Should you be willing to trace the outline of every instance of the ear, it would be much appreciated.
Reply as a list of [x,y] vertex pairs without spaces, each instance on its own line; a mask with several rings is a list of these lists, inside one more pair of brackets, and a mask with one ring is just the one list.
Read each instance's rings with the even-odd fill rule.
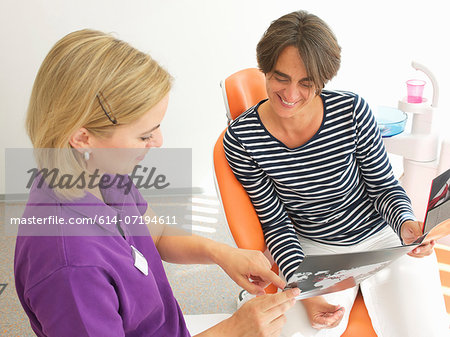
[[76,149],[80,149],[93,148],[94,146],[93,147],[94,140],[92,135],[86,128],[82,127],[71,135],[69,139],[69,142],[72,147]]

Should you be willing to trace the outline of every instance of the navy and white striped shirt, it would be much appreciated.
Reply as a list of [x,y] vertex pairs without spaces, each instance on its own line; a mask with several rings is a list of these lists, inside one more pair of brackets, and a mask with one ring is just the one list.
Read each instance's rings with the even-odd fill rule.
[[398,235],[403,221],[415,219],[409,198],[394,176],[374,117],[367,103],[355,93],[325,90],[321,93],[324,109],[322,124],[316,134],[306,143],[296,148],[290,149],[270,134],[261,122],[257,109],[262,102],[246,111],[232,122],[224,137],[224,147],[227,159],[235,175],[247,192],[259,217],[268,249],[288,281],[304,258],[304,254],[296,234],[323,243],[343,246],[356,244],[379,231],[389,223]]

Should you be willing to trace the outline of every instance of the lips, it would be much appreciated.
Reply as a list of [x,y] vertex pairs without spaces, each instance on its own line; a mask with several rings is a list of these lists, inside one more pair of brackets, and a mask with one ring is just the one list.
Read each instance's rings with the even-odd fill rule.
[[281,98],[282,102],[287,105],[292,106],[296,103],[294,102],[290,103],[292,102],[288,102],[284,100]]
[[278,96],[282,105],[287,108],[292,108],[297,102],[298,104],[298,101],[292,102],[285,101],[279,94]]

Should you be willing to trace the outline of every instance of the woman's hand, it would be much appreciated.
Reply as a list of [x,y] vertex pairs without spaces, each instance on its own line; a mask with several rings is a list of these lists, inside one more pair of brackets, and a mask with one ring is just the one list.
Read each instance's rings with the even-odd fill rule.
[[[423,235],[423,223],[418,221],[407,220],[402,224],[401,229],[401,238],[405,244],[410,244],[417,240],[421,236]],[[411,256],[419,258],[424,257],[430,255],[433,251],[433,249],[435,242],[434,240],[427,242],[423,243],[407,254]]]
[[[260,251],[235,248],[194,234],[188,235],[180,235],[179,230],[175,229],[174,235],[163,235],[159,238],[157,249],[162,259],[167,262],[185,264],[208,264],[213,263],[217,264],[239,285],[250,293],[257,295],[265,294],[264,288],[271,283],[280,288],[284,288],[285,282],[275,273],[271,269],[271,265],[267,258]],[[170,226],[163,232],[167,234]]]
[[318,296],[302,300],[303,306],[304,304],[306,310],[312,327],[316,329],[327,329],[336,327],[341,321],[344,315],[345,310],[343,306],[329,304],[322,296]]
[[224,336],[243,337],[279,337],[286,320],[284,313],[288,310],[295,304],[295,297],[299,295],[300,291],[297,287],[283,292],[279,292],[275,294],[269,294],[257,297],[252,299],[247,302],[229,318],[223,321],[217,325],[196,336],[197,337],[220,337]]
[[240,286],[252,294],[257,295],[265,294],[264,288],[271,283],[282,289],[285,287],[285,282],[275,273],[271,269],[271,265],[268,259],[260,251],[235,248],[223,245],[218,248],[218,252],[215,256],[215,262]]

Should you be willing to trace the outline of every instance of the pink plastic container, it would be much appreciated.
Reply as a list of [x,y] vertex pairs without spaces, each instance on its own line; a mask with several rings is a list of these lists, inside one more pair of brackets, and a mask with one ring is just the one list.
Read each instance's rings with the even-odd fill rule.
[[410,103],[422,103],[423,99],[423,90],[426,83],[426,82],[422,80],[413,79],[411,80],[406,81],[407,87],[407,102]]

